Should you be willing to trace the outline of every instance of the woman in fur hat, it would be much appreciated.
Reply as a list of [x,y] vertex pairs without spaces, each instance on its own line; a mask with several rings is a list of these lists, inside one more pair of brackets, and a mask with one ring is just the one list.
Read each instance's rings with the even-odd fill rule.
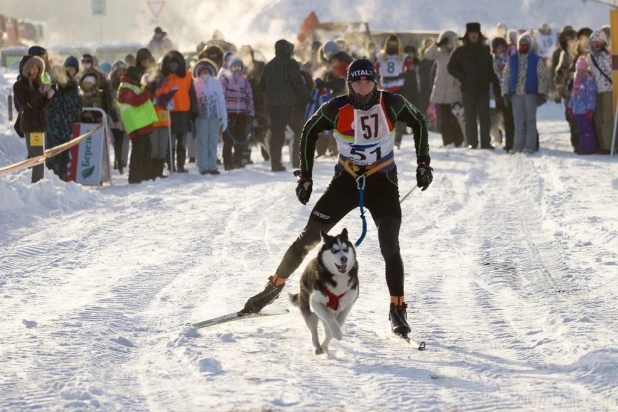
[[[23,57],[20,63],[20,73],[13,87],[14,97],[20,108],[19,119],[20,128],[25,137],[28,151],[28,159],[43,155],[44,149],[44,138],[48,126],[45,112],[45,108],[50,102],[55,92],[51,85],[43,83],[43,74],[45,70],[45,63],[41,58],[27,55]],[[36,183],[44,177],[44,164],[32,167],[32,183]]]

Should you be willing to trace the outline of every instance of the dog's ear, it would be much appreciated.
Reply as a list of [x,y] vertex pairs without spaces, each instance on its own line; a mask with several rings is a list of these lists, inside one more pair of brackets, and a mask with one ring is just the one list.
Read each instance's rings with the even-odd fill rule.
[[341,238],[347,241],[348,239],[348,233],[347,228],[344,228],[341,234],[340,235]]
[[328,234],[323,230],[320,230],[320,234],[323,241],[326,242],[329,238]]

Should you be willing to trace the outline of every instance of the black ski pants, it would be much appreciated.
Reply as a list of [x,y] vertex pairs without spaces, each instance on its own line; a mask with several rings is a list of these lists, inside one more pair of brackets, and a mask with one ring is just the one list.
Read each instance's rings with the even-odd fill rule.
[[[378,237],[382,255],[385,260],[386,279],[389,290],[391,296],[404,296],[404,270],[399,247],[399,234],[402,215],[399,200],[399,193],[397,183],[397,172],[395,168],[389,172],[377,173],[367,178],[364,197],[365,201],[365,206],[370,212],[378,231]],[[306,226],[299,236],[286,252],[277,270],[277,277],[288,278],[301,264],[308,253],[321,242],[320,230],[327,232],[350,212],[359,207],[359,192],[354,178],[345,171],[336,168],[336,173],[328,188],[316,204]],[[361,234],[361,222],[359,218],[357,227],[348,228],[353,241],[355,236]]]
[[132,145],[131,155],[129,167],[129,175],[128,179],[129,183],[139,183],[151,178],[151,147],[150,134],[140,134],[132,137],[131,141]]

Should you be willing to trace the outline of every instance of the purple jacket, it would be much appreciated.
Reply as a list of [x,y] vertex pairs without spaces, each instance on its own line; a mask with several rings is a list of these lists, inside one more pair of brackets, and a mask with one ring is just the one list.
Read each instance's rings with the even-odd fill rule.
[[580,79],[576,78],[572,89],[570,99],[567,107],[573,110],[574,115],[580,115],[585,114],[589,110],[595,111],[596,107],[596,96],[597,90],[596,83],[590,74],[584,76]]

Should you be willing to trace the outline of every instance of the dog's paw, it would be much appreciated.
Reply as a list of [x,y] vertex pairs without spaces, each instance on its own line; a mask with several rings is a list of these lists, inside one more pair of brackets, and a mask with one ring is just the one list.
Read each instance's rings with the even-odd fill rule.
[[325,353],[325,351],[322,347],[318,347],[319,348],[316,348],[314,353],[316,354],[314,355],[321,355]]

